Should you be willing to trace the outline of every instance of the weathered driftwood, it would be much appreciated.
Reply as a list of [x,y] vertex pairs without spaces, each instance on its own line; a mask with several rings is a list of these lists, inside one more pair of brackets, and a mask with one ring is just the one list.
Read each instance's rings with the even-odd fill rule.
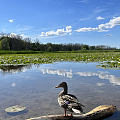
[[63,115],[53,115],[43,116],[27,119],[28,120],[96,120],[100,119],[98,120],[109,117],[110,116],[117,110],[115,106],[111,105],[102,105],[100,106],[99,106],[87,113],[80,115],[75,115],[71,117],[71,116],[64,117]]

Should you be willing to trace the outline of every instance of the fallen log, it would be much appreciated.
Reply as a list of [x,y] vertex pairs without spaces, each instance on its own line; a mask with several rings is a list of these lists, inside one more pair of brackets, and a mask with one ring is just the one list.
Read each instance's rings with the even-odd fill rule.
[[111,105],[103,105],[99,106],[87,113],[81,115],[67,116],[66,117],[62,115],[52,115],[42,116],[33,118],[25,119],[28,120],[98,120],[106,118],[110,116],[117,110],[115,106]]

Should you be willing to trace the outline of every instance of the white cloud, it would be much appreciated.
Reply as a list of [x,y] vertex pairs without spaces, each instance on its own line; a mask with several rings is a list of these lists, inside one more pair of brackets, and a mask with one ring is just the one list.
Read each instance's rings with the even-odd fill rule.
[[104,20],[106,18],[104,18],[100,16],[96,17],[97,20]]
[[66,31],[64,32],[68,33],[71,33],[72,31],[72,26],[66,26]]
[[43,32],[42,31],[40,36],[42,37],[53,36],[65,35],[67,34],[71,35],[72,29],[72,27],[70,26],[66,26],[65,30],[64,28],[62,29],[58,29],[55,31],[51,30],[53,31]]
[[23,39],[27,38],[31,38],[30,37],[24,34],[20,34],[20,35]]
[[13,38],[17,36],[17,34],[15,33],[11,33],[7,34],[1,34],[0,36],[7,36]]
[[95,28],[87,27],[89,28],[85,27],[83,28],[81,28],[74,31],[78,32],[82,32],[93,31],[97,31],[98,29],[99,28]]
[[30,37],[24,34],[22,34],[10,33],[11,34],[6,34],[3,36],[9,36],[7,37],[15,38],[19,36],[23,38],[23,39],[27,38],[31,38]]
[[104,24],[101,24],[94,28],[90,27],[86,27],[75,30],[77,32],[81,32],[94,31],[103,32],[110,31],[108,30],[116,26],[120,25],[120,17],[117,17],[110,20],[110,21]]
[[13,38],[17,36],[17,34],[15,33],[10,33],[8,36]]
[[112,28],[118,25],[120,25],[120,17],[116,17],[116,18],[111,19],[108,23],[102,24],[101,24],[97,27],[101,30]]
[[15,21],[12,19],[7,20],[11,23],[13,23]]
[[40,34],[41,37],[46,36],[46,33],[45,32],[41,32],[41,36]]

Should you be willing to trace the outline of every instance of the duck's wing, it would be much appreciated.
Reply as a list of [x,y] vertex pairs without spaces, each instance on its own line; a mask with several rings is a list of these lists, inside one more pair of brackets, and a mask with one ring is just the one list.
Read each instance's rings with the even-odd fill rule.
[[78,100],[74,95],[68,94],[64,95],[58,97],[58,102],[60,106],[64,106],[68,107],[68,105],[72,103],[73,104],[74,103],[78,103]]
[[77,113],[83,112],[82,106],[85,106],[80,103],[79,102],[76,96],[75,96],[71,94],[65,94],[67,95],[63,95],[61,98],[64,105],[65,106],[70,110],[71,110]]
[[64,95],[63,98],[65,100],[70,102],[71,103],[76,103],[80,105],[81,106],[86,107],[78,101],[77,97],[71,94],[66,94],[68,95]]
[[65,100],[63,101],[68,101],[70,103],[78,103],[78,101],[77,97],[71,94],[67,94],[61,97]]

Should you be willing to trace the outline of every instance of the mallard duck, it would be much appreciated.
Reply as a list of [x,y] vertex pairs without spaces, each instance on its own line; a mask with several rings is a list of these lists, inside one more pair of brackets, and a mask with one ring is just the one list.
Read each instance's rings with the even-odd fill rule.
[[71,117],[73,112],[81,114],[83,111],[82,107],[83,107],[85,106],[80,103],[79,102],[76,96],[72,95],[73,94],[68,94],[68,87],[66,82],[63,82],[61,83],[57,86],[55,87],[58,88],[62,87],[63,89],[64,90],[60,92],[58,96],[58,102],[61,108],[62,106],[64,109],[64,116],[67,116],[66,111],[72,112],[71,113]]

